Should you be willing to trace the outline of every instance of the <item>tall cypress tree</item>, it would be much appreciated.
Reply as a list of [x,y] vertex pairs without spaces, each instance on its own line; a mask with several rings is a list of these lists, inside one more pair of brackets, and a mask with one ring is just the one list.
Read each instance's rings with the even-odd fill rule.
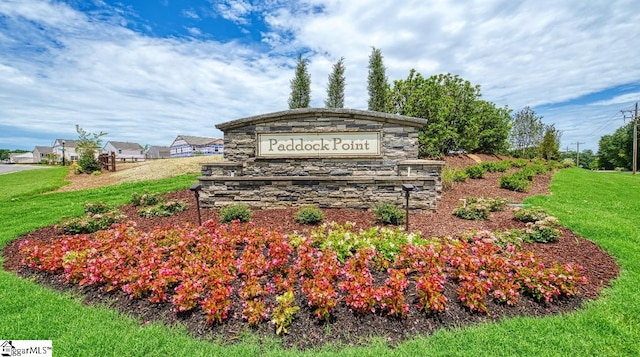
[[368,87],[369,98],[368,105],[368,110],[384,112],[387,111],[388,105],[388,86],[386,74],[386,70],[383,64],[383,58],[380,50],[373,47],[372,52],[369,58]]
[[334,64],[332,73],[328,76],[327,98],[325,101],[325,107],[330,108],[344,108],[344,98],[345,78],[344,74],[345,70],[344,63],[344,58],[342,57]]
[[290,109],[303,108],[309,107],[310,101],[310,87],[311,81],[307,66],[308,62],[307,60],[302,58],[302,54],[298,54],[297,64],[295,72],[295,77],[290,81],[291,93],[288,102]]

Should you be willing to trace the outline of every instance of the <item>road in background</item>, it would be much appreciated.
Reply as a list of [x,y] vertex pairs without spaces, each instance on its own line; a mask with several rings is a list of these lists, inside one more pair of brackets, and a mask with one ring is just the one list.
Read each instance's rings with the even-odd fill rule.
[[21,171],[36,169],[41,169],[50,168],[49,166],[39,165],[32,165],[10,164],[0,164],[0,175],[2,174],[6,174]]

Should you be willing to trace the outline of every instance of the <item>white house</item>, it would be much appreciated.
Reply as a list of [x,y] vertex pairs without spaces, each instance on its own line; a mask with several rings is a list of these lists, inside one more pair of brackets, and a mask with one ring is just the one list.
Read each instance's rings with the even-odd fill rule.
[[34,159],[33,154],[32,152],[28,152],[26,153],[9,153],[9,162],[15,164],[30,164],[34,163]]
[[222,139],[203,137],[179,135],[170,146],[170,157],[186,157],[200,155],[206,156],[207,155],[212,155],[223,154],[224,140]]
[[53,148],[49,146],[35,146],[34,150],[33,151],[33,159],[35,163],[52,163],[49,161],[53,161]]
[[108,141],[104,146],[101,151],[101,153],[109,154],[114,151],[116,160],[123,161],[144,161],[145,159],[144,149],[139,143],[126,142]]
[[77,140],[61,139],[56,139],[54,143],[52,148],[52,152],[62,161],[63,155],[66,162],[72,162],[78,160],[78,153],[76,152],[77,144]]
[[149,159],[159,159],[170,158],[170,148],[166,146],[150,146],[147,150],[145,154],[146,158]]

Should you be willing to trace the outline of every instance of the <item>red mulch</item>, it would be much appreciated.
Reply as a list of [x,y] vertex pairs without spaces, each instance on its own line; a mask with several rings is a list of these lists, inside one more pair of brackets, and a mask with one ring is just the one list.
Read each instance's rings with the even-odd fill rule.
[[[574,262],[582,265],[589,284],[580,287],[579,295],[549,304],[540,303],[523,296],[515,307],[509,307],[490,301],[487,305],[491,315],[472,313],[457,303],[453,284],[444,289],[449,300],[447,312],[429,315],[412,308],[406,318],[400,319],[371,314],[364,316],[354,315],[343,305],[338,306],[331,321],[327,323],[319,323],[300,296],[296,296],[296,304],[302,307],[289,329],[289,335],[279,337],[285,346],[295,346],[299,348],[313,348],[328,342],[343,344],[364,344],[373,336],[383,337],[391,345],[416,335],[433,333],[437,329],[487,321],[493,321],[512,316],[539,316],[579,309],[585,300],[597,299],[599,292],[618,275],[619,269],[615,261],[598,246],[566,229],[562,229],[562,235],[557,242],[544,244],[524,244],[523,249],[532,251],[546,262]],[[122,292],[106,293],[94,288],[81,288],[62,284],[62,278],[32,271],[21,266],[18,245],[23,239],[38,240],[50,240],[59,237],[61,233],[53,227],[46,227],[32,232],[13,241],[4,250],[4,268],[25,277],[33,277],[40,283],[62,290],[72,289],[83,293],[87,304],[107,302],[116,309],[140,318],[142,322],[155,321],[184,324],[194,336],[207,339],[218,339],[224,343],[236,342],[247,328],[238,313],[221,325],[209,325],[200,310],[189,313],[174,314],[169,303],[155,304],[141,300],[131,300]],[[461,198],[468,196],[502,197],[519,204],[526,197],[539,194],[547,194],[551,176],[538,176],[528,193],[518,193],[498,188],[499,173],[489,173],[485,178],[455,185],[452,190],[444,193],[435,212],[410,215],[410,231],[419,230],[425,237],[452,236],[469,229],[498,230],[523,227],[522,223],[515,221],[510,207],[502,212],[493,212],[488,221],[470,221],[457,218],[451,214]],[[154,227],[185,222],[198,223],[193,194],[187,189],[167,195],[172,199],[178,199],[191,203],[188,210],[171,217],[147,219],[138,217],[134,208],[129,205],[122,207],[123,213],[136,222],[138,229],[147,230]],[[285,233],[296,232],[302,233],[314,228],[296,223],[293,218],[296,208],[253,211],[254,225],[280,230]],[[325,221],[354,222],[360,227],[365,228],[376,224],[373,214],[368,211],[340,209],[336,210],[324,210]],[[447,166],[462,167],[476,163],[465,156],[447,157]],[[264,323],[253,331],[260,336],[275,336],[273,325]],[[202,209],[202,220],[217,219],[218,215],[214,210]],[[481,160],[498,160],[493,156],[481,156]],[[412,284],[406,292],[412,291]]]

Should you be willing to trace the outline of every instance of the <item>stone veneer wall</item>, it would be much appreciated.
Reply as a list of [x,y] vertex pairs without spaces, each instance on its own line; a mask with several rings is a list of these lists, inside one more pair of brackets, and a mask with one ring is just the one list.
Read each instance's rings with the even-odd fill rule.
[[[236,203],[242,203],[259,208],[297,206],[313,204],[323,208],[356,208],[369,209],[382,202],[403,205],[404,195],[401,189],[402,183],[412,183],[418,189],[411,193],[411,209],[420,211],[434,209],[442,191],[441,172],[444,161],[418,160],[418,131],[426,124],[425,120],[381,113],[346,109],[312,109],[306,108],[275,113],[232,121],[216,126],[224,132],[224,162],[202,164],[202,175],[199,179],[203,187],[200,195],[202,207],[220,207]],[[350,131],[381,132],[381,155],[372,157],[276,158],[256,158],[257,134],[268,133],[345,132]]]
[[[224,132],[225,161],[243,162],[242,176],[292,175],[297,176],[329,175],[344,176],[376,175],[389,176],[396,175],[395,166],[398,161],[418,158],[418,140],[419,130],[426,124],[418,118],[416,122],[405,122],[398,120],[398,116],[382,113],[376,113],[377,117],[375,121],[361,111],[347,110],[305,110],[298,116],[291,115],[291,111],[283,112],[279,115],[264,116],[268,121],[261,121],[262,116],[255,117],[255,122],[248,126],[220,125]],[[382,144],[381,157],[357,158],[346,159],[342,158],[292,158],[272,159],[256,158],[256,133],[307,132],[358,131],[380,131]]]

